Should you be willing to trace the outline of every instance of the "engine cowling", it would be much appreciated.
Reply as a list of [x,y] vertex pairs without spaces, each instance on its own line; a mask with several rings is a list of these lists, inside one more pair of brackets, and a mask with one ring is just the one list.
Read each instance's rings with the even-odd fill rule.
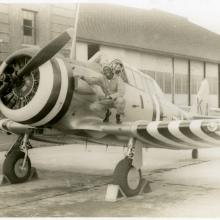
[[[52,124],[58,121],[66,112],[70,104],[74,89],[74,78],[73,78],[71,66],[61,57],[56,56],[51,59],[39,67],[22,77],[22,82],[17,85],[13,85],[13,88],[9,88],[0,99],[0,109],[4,116],[18,123],[27,124],[34,126],[42,126]],[[24,49],[17,51],[6,59],[5,64],[3,67],[3,73],[10,75],[22,68],[37,51],[38,50],[30,48],[32,49]]]

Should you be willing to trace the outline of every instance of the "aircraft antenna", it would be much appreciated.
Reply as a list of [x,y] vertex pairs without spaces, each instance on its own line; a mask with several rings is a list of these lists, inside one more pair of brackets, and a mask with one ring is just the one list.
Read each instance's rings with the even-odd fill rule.
[[79,15],[80,4],[78,3],[76,4],[75,13],[74,25],[73,27],[74,29],[72,38],[72,42],[70,54],[70,59],[76,59],[76,36],[78,23]]

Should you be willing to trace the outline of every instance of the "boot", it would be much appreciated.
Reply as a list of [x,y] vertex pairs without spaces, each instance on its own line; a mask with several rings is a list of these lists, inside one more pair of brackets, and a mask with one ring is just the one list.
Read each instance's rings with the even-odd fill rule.
[[116,122],[117,124],[121,124],[122,123],[120,118],[120,114],[116,114]]
[[109,118],[111,114],[110,110],[107,110],[105,117],[103,121],[104,123],[108,123],[109,122]]

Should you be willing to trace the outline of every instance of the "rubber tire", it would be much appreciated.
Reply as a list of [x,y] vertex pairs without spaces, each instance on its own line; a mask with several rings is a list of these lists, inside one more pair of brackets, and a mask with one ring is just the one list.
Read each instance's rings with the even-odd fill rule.
[[114,171],[113,178],[113,184],[118,185],[120,186],[122,190],[128,197],[137,195],[140,191],[141,187],[141,182],[142,176],[140,168],[139,171],[138,169],[140,181],[136,189],[131,189],[128,184],[127,179],[128,173],[131,168],[133,168],[133,166],[131,164],[131,160],[127,157],[126,156],[123,160],[119,161],[119,162],[116,167]]
[[198,159],[198,149],[193,149],[192,152],[192,159]]
[[12,184],[21,183],[27,181],[30,176],[31,172],[31,162],[29,158],[28,156],[26,162],[28,165],[28,169],[27,174],[23,177],[22,178],[17,176],[14,170],[14,167],[16,163],[19,159],[24,158],[25,154],[25,153],[21,151],[16,150],[14,151],[13,151],[6,156],[3,166],[3,173],[9,180]]

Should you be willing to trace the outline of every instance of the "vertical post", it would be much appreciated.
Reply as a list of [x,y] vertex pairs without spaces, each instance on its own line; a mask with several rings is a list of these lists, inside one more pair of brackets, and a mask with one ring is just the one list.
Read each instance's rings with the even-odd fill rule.
[[76,4],[75,14],[74,27],[73,27],[74,29],[72,38],[72,42],[70,54],[70,59],[76,59],[76,36],[78,23],[79,15],[79,3]]
[[34,45],[38,44],[37,43],[37,35],[36,31],[37,27],[36,22],[36,12],[33,13],[34,17],[34,29],[33,27],[34,33]]
[[189,59],[188,61],[188,104],[190,107],[191,103],[191,64]]
[[174,57],[172,57],[172,92],[171,90],[172,94],[172,103],[175,103],[175,77],[174,62]]
[[87,138],[85,141],[86,152],[88,148]]
[[220,108],[220,64],[218,64],[218,108]]
[[[2,57],[3,54],[3,50],[2,45],[3,41],[4,40],[0,39],[0,65],[1,63],[3,59],[2,60],[3,56]],[[0,74],[1,74],[1,73],[0,72]]]
[[202,73],[204,73],[203,77],[205,80],[206,76],[206,62],[204,61],[203,65],[204,63],[204,72]]

